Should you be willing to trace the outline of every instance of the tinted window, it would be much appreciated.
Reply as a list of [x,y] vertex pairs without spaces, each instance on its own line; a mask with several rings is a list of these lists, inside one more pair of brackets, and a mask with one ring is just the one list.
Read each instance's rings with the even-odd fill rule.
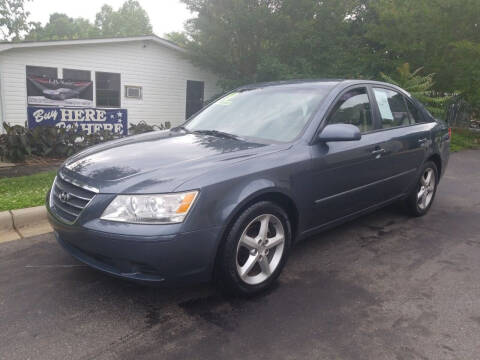
[[425,120],[419,109],[408,99],[406,100],[409,112],[410,112],[412,123],[421,123],[425,122]]
[[399,93],[394,91],[381,88],[374,88],[374,92],[382,121],[382,127],[386,128],[410,125],[410,118],[403,96]]
[[296,85],[270,86],[233,92],[217,101],[199,113],[184,126],[190,131],[209,130],[216,130],[247,138],[254,138],[282,142],[287,142],[296,138],[303,129],[309,120],[316,112],[321,101],[335,84],[327,83],[320,85]]
[[341,96],[341,99],[336,103],[328,122],[328,123],[333,124],[343,123],[344,124],[351,124],[357,126],[363,132],[373,130],[373,124],[371,112],[371,108],[366,88],[359,88],[347,92]]
[[120,74],[116,73],[97,72],[95,73],[96,89],[96,98],[97,106],[112,107],[120,107]]

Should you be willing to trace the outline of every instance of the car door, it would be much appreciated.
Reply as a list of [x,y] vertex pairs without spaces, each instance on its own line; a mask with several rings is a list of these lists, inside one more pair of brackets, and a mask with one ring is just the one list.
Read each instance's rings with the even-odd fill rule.
[[326,120],[327,124],[342,123],[357,125],[362,133],[361,140],[355,141],[318,142],[311,146],[312,169],[311,173],[313,186],[311,190],[314,203],[311,224],[313,228],[321,226],[342,217],[355,213],[385,200],[382,189],[384,179],[389,176],[390,172],[386,167],[388,165],[383,159],[385,151],[381,148],[382,138],[378,133],[378,121],[375,121],[375,115],[372,104],[371,93],[366,85],[349,88],[340,94],[333,103],[328,113]]
[[390,173],[382,188],[384,198],[392,198],[405,194],[411,184],[415,179],[418,167],[421,165],[425,156],[425,148],[430,140],[429,135],[428,127],[417,126],[411,112],[414,108],[410,110],[404,95],[395,89],[389,87],[372,85],[372,91],[378,118],[380,119],[381,129],[378,133],[380,142],[379,146],[385,150],[383,160],[387,162],[387,167]]
[[425,117],[414,100],[406,95],[404,98],[407,104],[407,107],[409,111],[411,122],[411,138],[412,144],[415,154],[415,164],[417,168],[421,166],[427,157],[427,150],[431,144],[432,140],[431,130],[434,125],[430,120]]

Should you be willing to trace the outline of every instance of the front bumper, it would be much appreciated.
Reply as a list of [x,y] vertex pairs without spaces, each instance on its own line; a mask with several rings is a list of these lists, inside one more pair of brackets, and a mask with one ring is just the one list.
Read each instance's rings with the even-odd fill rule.
[[[139,235],[144,225],[132,224],[118,224],[116,229],[111,228],[114,224],[99,219],[82,225],[72,224],[65,224],[52,213],[47,205],[49,220],[55,231],[56,238],[62,247],[73,256],[87,265],[112,275],[136,281],[151,283],[166,283],[203,282],[211,280],[216,253],[223,227],[213,227],[196,231],[165,234],[155,234],[154,225],[149,225],[145,235]],[[164,229],[164,225],[156,225],[161,233]]]

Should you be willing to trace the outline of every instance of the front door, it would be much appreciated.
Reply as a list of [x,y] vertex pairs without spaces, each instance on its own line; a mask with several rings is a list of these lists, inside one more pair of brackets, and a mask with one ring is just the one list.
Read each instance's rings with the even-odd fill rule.
[[346,141],[319,143],[311,146],[312,161],[313,199],[314,203],[311,228],[315,228],[327,224],[332,221],[357,212],[376,204],[384,200],[382,188],[384,179],[389,176],[389,172],[383,159],[383,150],[379,145],[381,138],[376,131],[372,102],[367,87],[357,87],[342,93],[327,117],[327,124],[340,123],[353,124],[360,128],[362,135],[361,139],[357,141]]
[[200,81],[195,81],[189,80],[187,81],[186,102],[186,119],[190,118],[194,114],[203,108],[204,98],[204,82]]

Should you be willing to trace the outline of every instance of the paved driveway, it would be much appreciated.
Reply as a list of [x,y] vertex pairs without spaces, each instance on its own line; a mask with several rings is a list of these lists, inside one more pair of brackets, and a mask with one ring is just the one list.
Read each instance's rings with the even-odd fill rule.
[[453,155],[446,175],[440,185],[437,198],[429,215],[419,219],[407,218],[398,207],[387,208],[304,242],[295,249],[277,286],[264,296],[249,301],[224,298],[207,286],[178,289],[147,288],[114,279],[83,266],[61,250],[51,234],[29,239],[0,244],[0,359],[335,359],[480,359],[480,152],[471,151]]

